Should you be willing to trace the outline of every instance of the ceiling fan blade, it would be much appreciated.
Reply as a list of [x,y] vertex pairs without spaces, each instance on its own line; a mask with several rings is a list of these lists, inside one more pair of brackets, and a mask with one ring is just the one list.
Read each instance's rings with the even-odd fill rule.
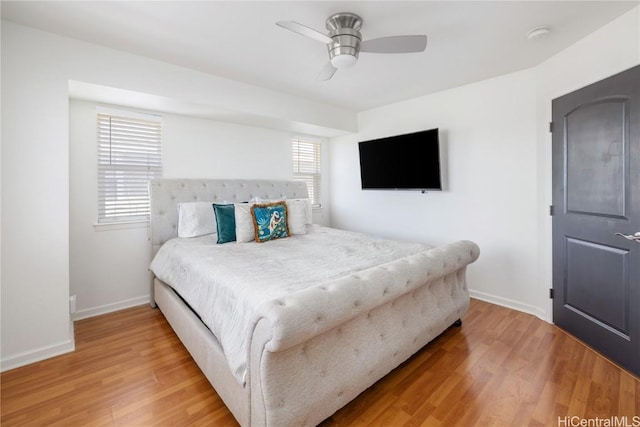
[[316,77],[317,82],[318,81],[326,81],[332,78],[332,77],[335,73],[338,70],[330,63],[332,62],[327,62],[320,71]]
[[405,36],[393,36],[385,37],[362,41],[360,47],[360,52],[379,53],[404,53],[421,52],[425,50],[427,45],[427,35],[407,35]]
[[294,21],[279,21],[275,24],[281,27],[297,33],[304,36],[320,41],[324,43],[332,43],[333,41],[330,37],[316,30],[301,24]]

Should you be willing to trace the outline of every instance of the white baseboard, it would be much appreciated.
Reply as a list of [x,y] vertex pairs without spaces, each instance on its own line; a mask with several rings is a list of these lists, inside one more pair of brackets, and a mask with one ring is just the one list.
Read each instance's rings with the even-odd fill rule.
[[0,360],[0,372],[4,372],[16,368],[71,352],[75,350],[75,345],[73,329],[73,323],[70,321],[70,335],[71,339],[55,344],[41,347]]
[[471,289],[469,289],[470,296],[473,298],[498,305],[519,311],[533,315],[550,324],[551,322],[548,318],[548,314],[538,307],[533,306],[529,304],[524,303],[506,298],[483,292]]
[[86,309],[79,310],[72,314],[72,317],[74,321],[88,318],[124,309],[146,304],[149,304],[150,300],[150,295],[142,296],[114,303]]
[[[67,353],[75,350],[75,346],[73,326],[73,322],[70,322],[70,327],[69,331],[70,340],[55,344],[38,348],[28,351],[0,360],[0,372],[6,371]],[[73,321],[87,318],[149,303],[151,297],[147,295],[119,302],[92,308],[80,310],[71,315]]]

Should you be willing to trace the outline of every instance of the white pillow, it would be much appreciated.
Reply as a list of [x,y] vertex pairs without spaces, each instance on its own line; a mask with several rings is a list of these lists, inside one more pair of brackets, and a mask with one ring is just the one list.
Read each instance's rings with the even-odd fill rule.
[[178,237],[196,237],[204,235],[213,234],[217,233],[215,213],[212,206],[213,202],[188,202],[184,203],[179,203],[177,207],[178,211]]
[[252,241],[255,239],[255,234],[253,220],[251,213],[251,208],[255,203],[234,203],[234,210],[236,226],[236,241],[239,243],[244,243]]
[[311,222],[309,220],[310,216],[309,213],[311,206],[309,199],[287,199],[286,202],[287,206],[288,224],[289,230],[292,235],[301,234],[306,234],[306,224]]
[[305,224],[311,224],[313,223],[312,212],[312,206],[311,199],[307,198],[303,198],[299,199],[287,199],[287,201],[291,201],[302,204],[304,206],[305,212]]

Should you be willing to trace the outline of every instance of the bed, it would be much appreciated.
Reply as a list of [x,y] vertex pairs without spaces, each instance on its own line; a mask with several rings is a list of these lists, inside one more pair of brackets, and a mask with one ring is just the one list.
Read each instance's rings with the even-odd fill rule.
[[[305,184],[298,181],[160,179],[151,181],[152,305],[157,305],[202,371],[240,424],[244,426],[274,426],[317,425],[388,373],[460,319],[468,308],[469,295],[466,283],[466,266],[478,259],[479,247],[471,241],[460,241],[437,247],[407,242],[397,242],[305,223],[303,230],[287,238],[260,243],[253,242],[216,244],[216,234],[178,239],[178,206],[199,202],[226,204],[256,200],[287,200],[291,207],[294,200],[303,200],[308,196]],[[190,290],[199,282],[204,282],[204,290]]]

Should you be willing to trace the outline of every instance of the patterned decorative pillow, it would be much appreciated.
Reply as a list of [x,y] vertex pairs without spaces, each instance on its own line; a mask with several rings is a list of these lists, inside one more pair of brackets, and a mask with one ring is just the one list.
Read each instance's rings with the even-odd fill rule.
[[274,202],[276,203],[254,204],[251,208],[251,214],[253,219],[256,242],[264,242],[280,238],[285,238],[289,236],[288,222],[287,217],[287,206],[285,202]]

